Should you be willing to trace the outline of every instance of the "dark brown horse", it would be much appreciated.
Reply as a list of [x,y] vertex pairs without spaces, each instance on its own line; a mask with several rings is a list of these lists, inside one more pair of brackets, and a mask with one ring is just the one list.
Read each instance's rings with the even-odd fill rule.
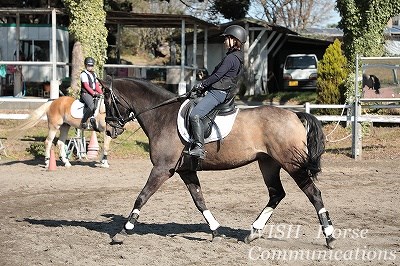
[[[240,109],[231,132],[222,142],[212,142],[204,145],[207,152],[206,159],[201,163],[202,170],[221,170],[237,168],[248,164],[257,161],[269,193],[270,200],[252,225],[252,229],[245,239],[246,243],[260,237],[264,228],[272,213],[279,203],[285,196],[285,192],[281,183],[280,176],[281,168],[288,172],[313,205],[315,209],[326,238],[327,247],[332,247],[333,240],[333,227],[323,203],[320,190],[316,186],[313,180],[320,171],[320,158],[324,150],[324,135],[319,121],[312,115],[300,112],[295,112],[271,106],[263,106],[255,108]],[[198,209],[203,215],[211,230],[213,237],[223,237],[217,232],[220,225],[207,207],[203,197],[199,180],[196,172],[180,165],[184,149],[187,144],[178,134],[177,125],[177,116],[181,101],[176,95],[145,81],[130,79],[116,79],[105,88],[105,95],[107,134],[114,139],[123,132],[123,128],[126,123],[136,118],[149,139],[150,151],[150,157],[153,167],[147,182],[135,201],[133,208],[122,231],[113,237],[112,243],[122,243],[124,237],[133,230],[141,209],[166,180],[178,173],[186,185]]]

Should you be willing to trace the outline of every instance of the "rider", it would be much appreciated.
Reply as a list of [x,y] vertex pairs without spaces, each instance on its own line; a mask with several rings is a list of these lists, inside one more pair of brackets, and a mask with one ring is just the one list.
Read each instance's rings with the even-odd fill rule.
[[103,92],[97,79],[97,75],[94,71],[94,67],[95,61],[92,57],[86,57],[84,61],[85,66],[85,70],[82,71],[80,75],[81,85],[81,96],[80,98],[81,102],[85,103],[86,107],[87,107],[84,113],[81,123],[81,128],[88,128],[87,119],[94,114],[96,106],[93,100],[98,98]]
[[239,76],[241,72],[244,58],[242,46],[246,41],[247,37],[246,31],[243,27],[236,25],[232,25],[227,27],[222,35],[225,37],[224,43],[227,50],[226,55],[216,67],[212,73],[208,78],[194,86],[193,90],[203,93],[207,91],[206,95],[198,103],[193,109],[189,117],[193,138],[194,140],[193,147],[189,152],[190,155],[203,159],[205,158],[204,143],[203,118],[218,105],[229,101],[236,95],[239,89],[237,85]]

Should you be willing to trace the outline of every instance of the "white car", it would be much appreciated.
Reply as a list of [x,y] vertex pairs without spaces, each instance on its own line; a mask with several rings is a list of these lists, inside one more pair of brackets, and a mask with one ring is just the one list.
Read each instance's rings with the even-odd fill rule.
[[283,69],[283,86],[284,90],[299,89],[316,89],[317,73],[317,66],[318,60],[316,54],[291,54],[286,57]]

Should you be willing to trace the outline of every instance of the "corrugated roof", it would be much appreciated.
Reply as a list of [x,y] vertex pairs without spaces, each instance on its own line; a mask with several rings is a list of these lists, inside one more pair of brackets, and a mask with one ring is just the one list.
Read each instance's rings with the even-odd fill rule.
[[157,14],[141,13],[137,13],[118,11],[107,11],[106,24],[120,24],[128,26],[153,28],[180,28],[182,24],[182,20],[185,20],[185,28],[193,28],[195,25],[205,27],[218,28],[218,26],[214,24],[207,22],[192,16],[187,15],[167,14]]

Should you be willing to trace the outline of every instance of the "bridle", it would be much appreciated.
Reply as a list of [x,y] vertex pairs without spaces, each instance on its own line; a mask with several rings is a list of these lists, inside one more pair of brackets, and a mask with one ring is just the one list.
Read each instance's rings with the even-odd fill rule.
[[[125,130],[124,128],[125,124],[135,119],[134,111],[133,110],[130,106],[128,102],[122,97],[117,97],[112,87],[112,82],[109,88],[105,87],[109,92],[110,93],[111,103],[112,106],[108,106],[108,101],[106,102],[105,100],[106,109],[106,113],[105,122],[111,126],[112,127],[119,129],[123,131]],[[124,108],[126,110],[125,114],[128,113],[130,114],[126,117],[124,117],[121,113],[120,109],[118,108],[118,104]],[[107,109],[109,110],[107,113]]]
[[[109,106],[109,111],[107,112],[108,101],[105,101],[106,109],[106,113],[105,122],[110,125],[110,126],[123,131],[125,130],[125,124],[135,119],[140,115],[144,113],[149,111],[171,103],[176,102],[181,98],[186,97],[186,98],[190,95],[190,91],[182,95],[177,96],[162,102],[154,106],[149,107],[139,112],[135,112],[128,102],[122,97],[118,97],[115,93],[112,87],[112,81],[110,87],[105,87],[103,83],[102,86],[108,90],[110,94],[111,104],[113,106]],[[118,106],[122,106],[125,110],[125,114],[130,114],[127,116],[123,116]]]

